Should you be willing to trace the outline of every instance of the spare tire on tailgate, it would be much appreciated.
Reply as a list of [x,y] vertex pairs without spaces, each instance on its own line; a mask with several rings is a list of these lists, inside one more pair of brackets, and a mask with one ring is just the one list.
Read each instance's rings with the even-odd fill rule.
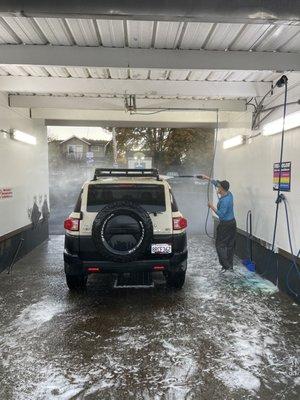
[[142,257],[148,249],[153,236],[153,227],[151,219],[148,213],[139,205],[130,201],[115,202],[104,207],[97,215],[94,221],[92,229],[92,235],[95,246],[99,253],[109,260],[117,262],[127,262],[136,260]]

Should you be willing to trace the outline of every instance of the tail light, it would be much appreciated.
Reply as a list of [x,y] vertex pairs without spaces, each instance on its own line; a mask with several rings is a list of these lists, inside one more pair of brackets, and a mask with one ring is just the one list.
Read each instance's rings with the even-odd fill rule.
[[89,273],[96,273],[101,271],[102,270],[98,267],[88,267],[87,270]]
[[64,227],[66,230],[73,231],[79,231],[80,220],[79,219],[69,218],[64,221]]
[[158,265],[154,265],[153,270],[156,271],[163,271],[165,268],[165,266],[160,264],[156,264]]
[[187,220],[183,217],[174,217],[173,220],[173,230],[181,230],[186,228],[187,226]]

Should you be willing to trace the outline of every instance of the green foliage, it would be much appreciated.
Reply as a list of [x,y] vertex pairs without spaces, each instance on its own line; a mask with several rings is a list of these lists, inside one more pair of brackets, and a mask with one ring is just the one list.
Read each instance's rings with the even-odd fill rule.
[[[153,158],[153,167],[158,168],[161,172],[174,171],[195,171],[208,166],[212,155],[213,145],[213,132],[207,130],[192,128],[182,128],[178,129],[168,128],[116,128],[116,135],[118,151],[118,163],[126,162],[126,155],[130,152],[142,151]],[[112,142],[107,147],[107,151],[112,153]]]

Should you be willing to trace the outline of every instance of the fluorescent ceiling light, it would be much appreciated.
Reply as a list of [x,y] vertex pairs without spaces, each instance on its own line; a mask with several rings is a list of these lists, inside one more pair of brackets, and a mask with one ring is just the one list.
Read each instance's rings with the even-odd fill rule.
[[[280,118],[264,125],[262,129],[262,135],[267,136],[275,134],[282,132],[283,126],[283,118]],[[285,130],[289,130],[297,127],[300,126],[300,111],[298,111],[287,115],[285,119]]]
[[224,141],[223,144],[223,149],[227,149],[241,145],[245,143],[245,136],[243,135],[238,135],[234,137],[233,137],[230,139]]
[[28,144],[36,145],[37,141],[36,142],[36,137],[33,136],[18,130],[14,130],[12,135],[14,139]]

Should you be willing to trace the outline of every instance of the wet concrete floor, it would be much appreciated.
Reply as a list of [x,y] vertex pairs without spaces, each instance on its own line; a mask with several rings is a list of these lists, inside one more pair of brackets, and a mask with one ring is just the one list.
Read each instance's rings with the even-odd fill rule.
[[63,236],[53,237],[15,265],[12,276],[2,273],[0,277],[0,400],[49,399],[138,399],[165,400],[202,399],[206,400],[281,399],[295,400],[300,398],[299,348],[300,328],[300,308],[268,282],[248,272],[238,262],[234,274],[221,275],[212,243],[203,236],[192,236],[189,240],[189,267],[186,284],[181,292],[168,290],[160,278],[156,278],[156,286],[151,289],[112,289],[110,279],[99,276],[91,276],[86,293],[79,295],[70,294],[65,284],[62,259]]

